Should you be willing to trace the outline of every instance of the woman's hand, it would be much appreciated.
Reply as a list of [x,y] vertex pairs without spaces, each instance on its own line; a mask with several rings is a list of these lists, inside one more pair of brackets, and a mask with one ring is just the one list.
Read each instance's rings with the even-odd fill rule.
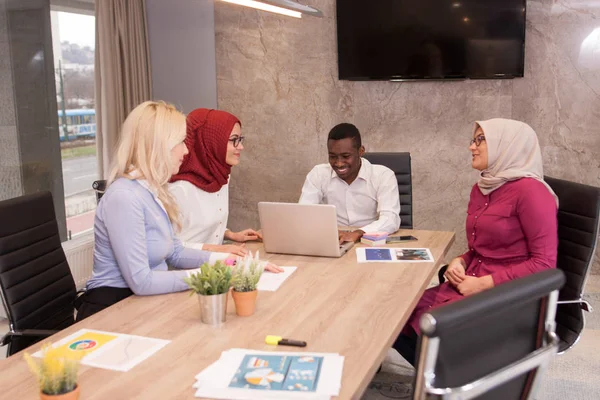
[[456,287],[463,282],[466,277],[464,260],[460,257],[456,257],[450,262],[444,275],[444,277],[452,286]]
[[491,275],[488,275],[481,277],[465,276],[462,282],[457,286],[457,290],[464,296],[469,296],[483,291],[494,287],[493,279],[492,279]]
[[[284,269],[276,265],[269,262],[268,261],[264,268],[264,270],[269,272],[276,273],[280,273],[284,271]],[[234,254],[230,254],[224,261],[225,264],[229,266],[234,267],[239,260],[240,260],[239,256],[237,256]]]
[[256,240],[262,240],[262,235],[260,231],[256,231],[252,229],[247,229],[238,232],[226,231],[225,236],[228,239],[238,242],[242,243],[247,241]]
[[280,273],[284,271],[284,269],[276,265],[269,262],[270,263],[267,263],[264,269],[266,271],[274,273]]
[[229,244],[231,245],[219,245],[203,244],[203,250],[214,252],[229,253],[242,257],[246,255],[249,251],[245,248],[245,244],[237,245]]
[[243,245],[221,245],[220,247],[224,248],[219,252],[224,252],[233,254],[239,256],[244,257],[248,252],[249,251],[245,248],[245,244],[241,244]]

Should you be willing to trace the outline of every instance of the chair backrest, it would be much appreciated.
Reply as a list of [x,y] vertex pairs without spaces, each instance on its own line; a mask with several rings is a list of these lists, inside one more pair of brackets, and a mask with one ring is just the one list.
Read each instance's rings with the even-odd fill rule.
[[456,302],[435,309],[423,315],[420,321],[421,333],[414,393],[414,399],[434,398],[462,393],[461,399],[515,399],[534,398],[536,386],[545,367],[558,350],[558,338],[554,332],[554,321],[558,291],[565,281],[563,271],[556,269],[551,269],[506,283]]
[[411,158],[410,152],[381,152],[379,153],[365,153],[364,157],[371,163],[385,166],[389,168],[395,173],[397,181],[400,198],[400,204],[401,208],[400,212],[401,222],[400,228],[405,229],[413,229],[412,194]]
[[543,178],[552,188],[559,199],[558,220],[558,231],[559,241],[557,263],[557,267],[565,272],[567,282],[560,293],[559,301],[574,301],[573,303],[559,304],[557,311],[557,334],[561,338],[560,351],[565,351],[576,343],[584,327],[584,320],[582,304],[576,301],[581,300],[585,284],[594,256],[599,232],[600,208],[600,188],[549,177]]
[[97,180],[92,183],[92,187],[95,191],[96,193],[97,203],[99,202],[104,193],[106,189],[106,180]]
[[[76,287],[61,244],[52,197],[48,191],[0,201],[0,290],[6,310],[11,330],[21,331],[28,329],[60,330],[74,323],[74,309],[72,303],[76,295]],[[12,354],[32,344],[40,338],[14,338],[9,345],[8,353]]]

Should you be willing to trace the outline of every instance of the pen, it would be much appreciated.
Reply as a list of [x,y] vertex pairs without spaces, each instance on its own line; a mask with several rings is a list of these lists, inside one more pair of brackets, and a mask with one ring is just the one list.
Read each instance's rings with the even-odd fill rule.
[[304,341],[295,340],[291,339],[283,338],[280,336],[268,335],[265,339],[265,343],[271,345],[283,345],[300,347],[304,347],[308,344]]

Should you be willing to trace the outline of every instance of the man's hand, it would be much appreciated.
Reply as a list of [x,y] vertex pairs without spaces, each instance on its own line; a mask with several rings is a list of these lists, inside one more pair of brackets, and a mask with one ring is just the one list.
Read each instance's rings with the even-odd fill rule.
[[445,278],[452,286],[457,287],[463,281],[466,276],[465,271],[465,266],[464,261],[461,257],[457,257],[452,260],[448,265],[447,269],[444,275]]
[[256,240],[262,240],[262,234],[260,231],[256,231],[252,229],[245,229],[245,230],[237,232],[226,231],[225,237],[236,242],[242,243],[247,241]]
[[350,232],[344,231],[338,231],[339,239],[339,243],[341,244],[345,242],[358,242],[363,235],[365,233],[361,230],[358,230]]
[[466,275],[463,280],[457,287],[457,289],[461,294],[465,296],[469,296],[483,291],[494,287],[493,279],[490,274],[482,277],[475,277]]

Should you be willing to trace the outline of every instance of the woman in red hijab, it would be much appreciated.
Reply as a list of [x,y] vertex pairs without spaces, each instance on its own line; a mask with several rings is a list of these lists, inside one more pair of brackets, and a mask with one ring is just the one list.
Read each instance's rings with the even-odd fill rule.
[[[243,243],[250,240],[262,239],[261,233],[250,228],[235,233],[225,227],[228,219],[229,179],[231,167],[240,164],[240,155],[244,148],[240,121],[230,113],[218,110],[201,108],[193,111],[187,116],[187,130],[185,142],[190,153],[180,167],[178,174],[174,175],[169,186],[169,190],[176,200],[182,215],[182,227],[179,237],[186,246],[221,253],[223,259],[230,253],[242,256],[247,253]],[[239,245],[222,245],[224,238],[243,244]],[[210,257],[214,261],[221,257],[214,255]]]

